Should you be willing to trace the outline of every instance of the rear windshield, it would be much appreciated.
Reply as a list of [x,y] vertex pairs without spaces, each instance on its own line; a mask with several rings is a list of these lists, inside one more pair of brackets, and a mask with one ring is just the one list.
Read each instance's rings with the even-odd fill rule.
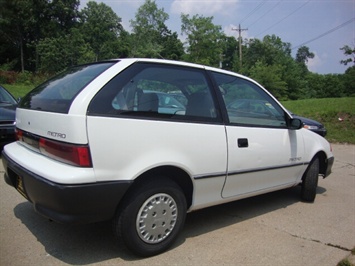
[[99,63],[72,67],[35,88],[22,99],[20,104],[20,108],[60,113],[68,113],[71,104],[80,91],[87,86],[90,82],[116,62],[106,62],[102,63]]

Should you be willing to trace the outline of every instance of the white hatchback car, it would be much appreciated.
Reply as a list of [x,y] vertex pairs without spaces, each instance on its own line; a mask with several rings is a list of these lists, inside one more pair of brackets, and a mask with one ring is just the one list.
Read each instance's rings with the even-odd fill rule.
[[[300,119],[293,119],[289,112],[267,91],[251,79],[234,73],[210,67],[180,62],[150,59],[119,59],[73,67],[37,87],[22,99],[17,109],[16,120],[18,141],[4,147],[3,156],[6,182],[31,202],[37,212],[53,220],[64,223],[87,223],[112,219],[116,236],[123,241],[130,250],[141,256],[155,255],[168,249],[176,239],[183,226],[186,213],[203,208],[298,185],[302,185],[301,198],[306,201],[314,202],[319,175],[324,177],[329,176],[334,159],[330,145],[323,137],[303,128]],[[230,105],[237,100],[242,104]]]

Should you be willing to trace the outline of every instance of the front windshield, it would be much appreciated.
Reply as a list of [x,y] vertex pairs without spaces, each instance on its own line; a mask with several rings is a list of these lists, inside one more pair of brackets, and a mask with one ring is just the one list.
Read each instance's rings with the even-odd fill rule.
[[10,93],[9,93],[2,87],[0,87],[0,104],[9,104],[16,105],[17,103],[17,102]]

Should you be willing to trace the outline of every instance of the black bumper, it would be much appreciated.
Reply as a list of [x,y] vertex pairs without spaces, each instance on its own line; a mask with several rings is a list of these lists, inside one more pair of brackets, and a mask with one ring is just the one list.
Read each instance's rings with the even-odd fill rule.
[[60,184],[52,182],[25,169],[12,160],[3,151],[2,158],[5,171],[4,178],[6,183],[14,187],[28,200],[33,204],[36,211],[42,215],[50,219],[60,223],[78,224],[85,223],[90,223],[108,220],[113,217],[121,199],[130,186],[132,182],[128,181],[102,182],[86,184]]
[[324,178],[325,178],[331,174],[331,170],[334,162],[334,157],[331,157],[327,159],[327,164],[326,164],[327,166],[324,174]]

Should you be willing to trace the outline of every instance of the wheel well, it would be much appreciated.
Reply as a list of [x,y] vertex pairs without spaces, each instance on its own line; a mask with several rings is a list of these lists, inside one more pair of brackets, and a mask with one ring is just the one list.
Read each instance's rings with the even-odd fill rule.
[[[320,151],[313,157],[309,165],[313,162],[314,159],[318,157],[319,159],[319,174],[324,176],[326,172],[327,166],[326,158],[327,158],[325,153],[321,151]],[[302,179],[303,180],[307,172],[308,168],[307,169],[304,173]]]
[[323,152],[319,152],[315,155],[318,156],[320,165],[319,164],[320,170],[319,168],[319,173],[324,176],[326,174],[327,164],[326,160],[327,158],[325,153]]
[[190,177],[186,172],[179,168],[172,166],[159,166],[161,167],[154,168],[144,173],[134,180],[134,182],[129,190],[134,189],[139,186],[146,182],[152,182],[156,181],[161,178],[166,178],[171,180],[180,186],[182,190],[185,195],[187,206],[187,210],[191,206],[192,202],[193,186],[192,181]]

